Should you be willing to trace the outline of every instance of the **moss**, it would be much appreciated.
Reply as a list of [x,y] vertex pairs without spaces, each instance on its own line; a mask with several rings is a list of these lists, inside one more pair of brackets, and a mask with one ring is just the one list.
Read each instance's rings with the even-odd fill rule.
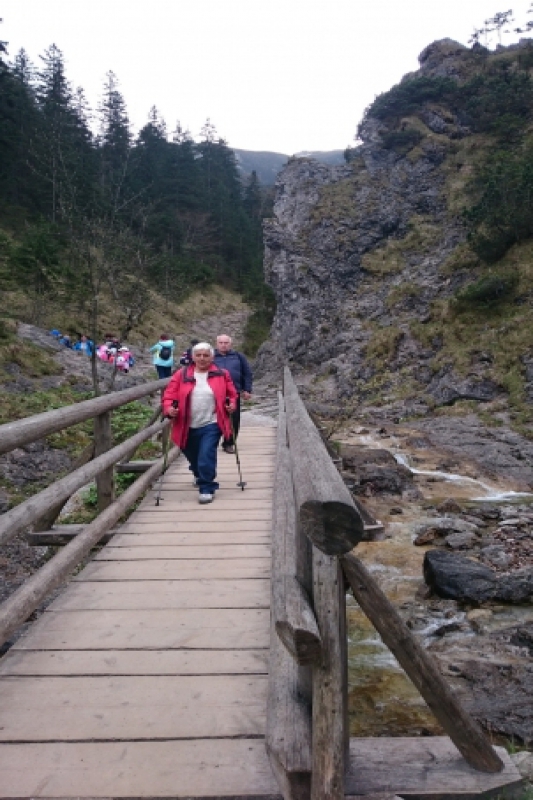
[[402,331],[396,327],[391,326],[389,327],[378,328],[373,331],[372,335],[365,348],[365,354],[366,360],[376,366],[382,366],[390,361],[395,356],[398,345],[403,335]]

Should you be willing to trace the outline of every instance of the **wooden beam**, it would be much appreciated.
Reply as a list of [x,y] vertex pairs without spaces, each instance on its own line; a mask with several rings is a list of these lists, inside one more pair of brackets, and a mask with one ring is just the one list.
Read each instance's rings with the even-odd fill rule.
[[322,659],[313,669],[312,734],[312,765],[311,800],[344,800],[344,776],[348,743],[347,712],[346,653],[340,634],[345,635],[344,583],[338,560],[313,547],[313,594],[314,606],[322,641]]
[[[265,744],[271,765],[285,800],[308,800],[311,780],[311,758],[310,667],[298,665],[294,657],[299,652],[302,657],[302,649],[289,633],[290,629],[310,631],[312,640],[318,632],[312,611],[302,600],[303,593],[294,592],[294,604],[289,599],[287,591],[291,581],[299,585],[296,576],[296,517],[286,433],[286,421],[283,400],[280,394],[276,467],[272,512],[271,625],[269,679]],[[287,632],[287,638],[280,638],[280,633]],[[287,608],[289,600],[291,611]]]
[[142,473],[151,468],[155,462],[152,460],[140,460],[136,461],[130,461],[118,463],[114,466],[117,473],[126,473],[130,474],[137,473]]
[[484,772],[496,773],[502,770],[503,764],[480,727],[456,700],[433,660],[409,630],[398,613],[360,560],[351,553],[340,558],[340,562],[358,604],[377,630],[383,641],[398,661],[457,748],[471,767]]
[[8,542],[19,532],[41,517],[51,506],[67,499],[78,489],[85,485],[103,470],[113,465],[123,454],[128,452],[133,444],[140,444],[169,424],[168,420],[157,423],[137,434],[108,452],[94,459],[86,465],[57,481],[42,491],[0,516],[0,545]]
[[[38,519],[33,524],[34,531],[47,531],[51,528],[58,517],[66,501],[62,500],[54,505]],[[93,459],[94,455],[94,441],[90,443],[75,460],[72,464],[70,470],[71,473],[75,471]]]
[[272,593],[276,600],[277,613],[273,614],[275,621],[275,629],[280,639],[297,664],[304,666],[312,665],[320,662],[322,650],[321,639],[315,616],[308,598],[301,585],[295,577],[290,575],[282,575],[272,581]]
[[[69,577],[74,568],[79,565],[90,551],[113,526],[146,489],[158,478],[164,467],[164,459],[160,458],[149,471],[144,474],[133,484],[110,506],[91,523],[71,542],[32,576],[0,606],[0,644],[2,644],[16,628],[25,621],[47,596],[52,591]],[[172,463],[179,455],[181,451],[177,448],[172,448],[168,455],[168,464]]]
[[50,434],[79,423],[103,413],[159,391],[167,385],[170,379],[165,379],[142,384],[132,388],[91,399],[55,410],[42,413],[0,426],[0,455],[13,449],[42,438]]
[[340,555],[350,551],[364,536],[364,524],[348,490],[333,463],[316,428],[308,415],[289,370],[284,368],[284,389],[289,443],[292,460],[292,471],[295,495],[300,524],[304,532],[318,548],[328,555]]
[[[278,436],[272,510],[272,615],[276,631],[292,656],[302,666],[309,665],[317,661],[321,652],[320,634],[309,598],[298,579],[304,570],[297,551],[297,521],[291,471],[291,463],[286,434],[286,416],[282,405],[283,401],[280,395],[280,410],[278,424]],[[307,675],[308,693],[310,692],[310,674]]]
[[[94,435],[95,457],[105,454],[112,448],[111,412],[107,411],[94,418]],[[112,504],[115,498],[114,473],[114,466],[112,465],[101,471],[96,477],[97,497],[98,513],[103,511]]]
[[[48,530],[27,533],[25,536],[27,543],[32,546],[62,546],[67,544],[84,531],[87,525],[58,525]],[[99,541],[98,544],[108,543],[114,534],[119,532],[118,529],[107,532]]]

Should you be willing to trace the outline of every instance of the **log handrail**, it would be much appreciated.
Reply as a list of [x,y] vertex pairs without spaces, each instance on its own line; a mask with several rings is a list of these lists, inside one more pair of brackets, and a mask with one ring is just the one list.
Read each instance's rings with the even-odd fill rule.
[[0,455],[39,439],[117,408],[121,406],[162,390],[168,383],[170,379],[165,379],[142,384],[131,388],[87,400],[81,402],[5,424],[0,426]]
[[[280,400],[276,472],[273,513],[273,547],[283,550],[283,558],[272,552],[272,649],[270,670],[269,719],[267,723],[267,748],[284,800],[298,800],[302,798],[337,800],[344,798],[344,779],[349,742],[347,688],[347,643],[345,625],[345,577],[361,608],[406,672],[469,765],[479,771],[494,773],[502,771],[503,763],[480,727],[459,704],[433,661],[413,635],[362,563],[350,552],[364,537],[364,522],[307,411],[288,368],[284,372],[284,396]],[[312,697],[311,776],[304,770],[307,761],[303,757],[306,734],[301,722],[302,704],[294,706],[294,694],[304,700],[305,688],[299,689],[296,667],[303,662],[296,643],[299,628],[307,637],[316,623],[318,627],[317,650],[312,661]],[[303,532],[312,544],[310,555],[306,556],[299,539]],[[302,585],[310,595],[310,602],[300,607]],[[296,720],[300,726],[298,735],[290,727]],[[292,657],[294,666],[291,671],[286,660],[288,654]],[[292,546],[283,538],[283,525],[286,536],[295,540]],[[289,686],[280,691],[282,679]]]
[[52,484],[45,489],[0,516],[0,545],[10,541],[15,535],[38,519],[52,504],[58,503],[62,500],[66,501],[74,492],[85,485],[103,471],[115,463],[135,445],[140,444],[169,425],[168,420],[164,420],[146,428],[129,439],[61,479]]
[[[125,512],[157,478],[165,467],[165,459],[162,457],[155,462],[153,467],[132,484],[126,491],[56,555],[33,575],[0,606],[0,645],[26,619],[54,589],[66,580],[71,573]],[[175,447],[168,452],[167,464],[171,463],[180,455],[180,450]]]

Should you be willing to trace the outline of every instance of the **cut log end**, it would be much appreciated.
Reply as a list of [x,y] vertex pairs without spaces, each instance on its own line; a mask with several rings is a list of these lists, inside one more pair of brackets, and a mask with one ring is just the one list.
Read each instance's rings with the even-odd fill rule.
[[329,556],[341,556],[351,551],[365,536],[365,531],[363,519],[355,507],[338,501],[319,502],[312,500],[304,503],[300,508],[300,521],[303,531],[317,548]]

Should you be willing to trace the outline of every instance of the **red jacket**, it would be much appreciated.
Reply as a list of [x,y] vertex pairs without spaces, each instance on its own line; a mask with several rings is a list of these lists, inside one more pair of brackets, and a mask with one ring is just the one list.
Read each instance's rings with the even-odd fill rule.
[[[163,395],[162,404],[163,415],[171,409],[173,400],[178,402],[178,416],[174,418],[172,428],[172,438],[176,445],[182,449],[186,446],[190,424],[190,397],[195,385],[194,371],[196,366],[192,364],[175,372]],[[237,393],[228,371],[217,368],[213,363],[208,373],[207,381],[215,397],[215,408],[218,425],[225,439],[231,438],[231,428],[228,414],[226,408],[226,399],[229,399],[231,410],[235,410]]]

